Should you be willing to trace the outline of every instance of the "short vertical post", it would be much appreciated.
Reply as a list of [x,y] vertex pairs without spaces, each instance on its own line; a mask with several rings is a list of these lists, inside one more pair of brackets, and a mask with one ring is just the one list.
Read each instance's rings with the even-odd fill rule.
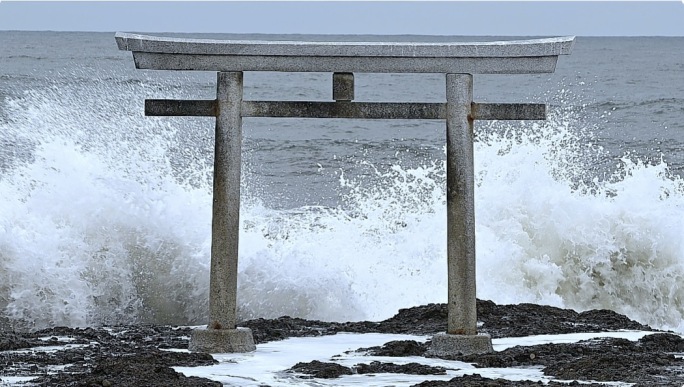
[[354,73],[344,73],[334,72],[333,75],[333,100],[340,102],[349,102],[354,100]]
[[243,72],[219,72],[217,76],[217,113],[215,131],[215,144],[213,190],[212,234],[209,300],[209,323],[206,329],[194,330],[189,347],[191,351],[216,352],[246,352],[255,350],[251,329],[243,328],[236,328],[237,310],[237,281],[239,230],[242,126],[241,110],[243,90]]
[[471,113],[473,93],[473,78],[471,74],[446,74],[446,142],[447,176],[446,180],[447,216],[448,312],[448,324],[446,334],[438,334],[433,337],[430,353],[437,356],[444,355],[484,353],[493,351],[490,335],[477,335],[476,294],[475,226],[474,197],[473,120]]

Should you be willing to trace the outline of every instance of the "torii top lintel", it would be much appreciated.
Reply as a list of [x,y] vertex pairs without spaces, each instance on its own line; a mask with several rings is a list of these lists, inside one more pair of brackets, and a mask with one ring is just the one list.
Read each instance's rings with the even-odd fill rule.
[[222,40],[158,37],[118,32],[115,36],[120,50],[132,51],[137,69],[174,70],[225,71],[334,72],[369,73],[456,73],[479,74],[526,74],[554,72],[558,56],[571,54],[574,43],[574,36],[553,38],[509,41],[481,42],[422,43],[414,42],[342,42]]

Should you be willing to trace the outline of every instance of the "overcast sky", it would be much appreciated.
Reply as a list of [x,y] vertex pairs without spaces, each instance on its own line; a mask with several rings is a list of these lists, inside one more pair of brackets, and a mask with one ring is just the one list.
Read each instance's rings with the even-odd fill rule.
[[365,2],[361,1],[339,2],[215,2],[26,2],[0,0],[0,30],[110,31],[145,32],[191,32],[307,34],[390,34],[449,35],[515,35],[519,36],[542,35],[615,36],[684,36],[684,5],[682,1],[604,2],[577,1],[571,2],[492,2],[421,2]]

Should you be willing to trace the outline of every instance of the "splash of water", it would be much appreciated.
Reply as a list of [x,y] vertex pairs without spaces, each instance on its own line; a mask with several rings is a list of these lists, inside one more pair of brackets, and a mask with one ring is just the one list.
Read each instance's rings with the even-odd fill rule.
[[85,91],[76,87],[27,93],[24,98],[8,102],[11,120],[1,126],[16,154],[0,180],[0,276],[4,279],[0,291],[0,303],[4,317],[17,326],[39,328],[51,325],[80,326],[105,323],[109,324],[151,321],[183,322],[196,320],[205,313],[208,283],[206,258],[209,248],[206,236],[211,199],[206,186],[194,187],[174,177],[169,155],[173,150],[174,129],[168,125],[146,122],[128,106],[123,109],[118,99],[122,94],[135,95],[134,85],[121,84],[115,90],[93,87],[86,91],[89,99],[80,98]]
[[648,164],[625,156],[612,174],[603,179],[596,177],[577,183],[577,178],[588,168],[575,157],[582,153],[583,139],[577,137],[564,125],[551,121],[551,125],[541,129],[533,126],[530,132],[519,133],[519,138],[493,135],[483,140],[478,148],[481,172],[477,190],[479,288],[481,297],[494,299],[500,302],[536,302],[583,310],[597,308],[611,309],[655,326],[681,329],[683,292],[679,288],[680,279],[684,272],[682,265],[683,256],[681,210],[684,203],[684,180],[669,173],[666,163]]
[[[11,119],[0,126],[13,150],[5,155],[0,183],[0,304],[4,321],[16,327],[39,328],[52,325],[78,326],[137,322],[172,323],[203,323],[207,313],[211,202],[211,125],[199,121],[144,118],[140,109],[146,83],[111,83],[106,86],[79,86],[30,92],[4,106]],[[609,308],[655,326],[679,329],[684,312],[679,282],[684,274],[681,211],[684,200],[683,180],[670,174],[664,162],[648,164],[626,155],[611,175],[598,176],[591,168],[601,149],[587,144],[591,137],[579,125],[575,113],[560,108],[546,123],[514,126],[494,123],[483,128],[475,145],[478,296],[502,303],[534,302],[578,309]],[[335,179],[347,192],[340,207],[303,207],[291,211],[267,208],[250,185],[251,166],[244,166],[239,285],[239,313],[241,318],[291,316],[329,320],[383,319],[394,314],[398,308],[446,300],[446,265],[445,162],[440,158],[416,167],[362,165],[373,172],[367,178],[340,171]]]

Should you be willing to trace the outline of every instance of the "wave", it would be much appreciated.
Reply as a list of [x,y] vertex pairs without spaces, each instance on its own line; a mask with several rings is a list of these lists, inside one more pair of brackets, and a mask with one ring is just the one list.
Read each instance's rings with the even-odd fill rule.
[[[28,91],[23,97],[6,100],[3,108],[13,120],[0,123],[0,129],[21,151],[0,154],[6,166],[0,174],[0,303],[3,322],[15,328],[34,329],[57,325],[78,326],[143,322],[163,324],[201,324],[206,322],[209,278],[212,140],[204,121],[144,118],[141,111],[142,100],[152,89],[144,83],[124,82],[116,84],[94,83]],[[605,155],[582,118],[582,109],[559,109],[544,123],[515,125],[501,122],[482,126],[475,145],[478,296],[500,303],[532,302],[577,309],[608,308],[661,328],[683,329],[684,305],[679,284],[684,274],[681,212],[684,205],[684,183],[662,162],[648,163],[626,154],[610,174],[597,176],[591,165]],[[387,164],[352,158],[329,178],[343,193],[338,205],[277,209],[264,203],[258,168],[245,159],[242,187],[238,304],[240,318],[291,316],[334,321],[388,318],[402,307],[446,301],[446,256],[445,163],[443,151],[439,157]]]

